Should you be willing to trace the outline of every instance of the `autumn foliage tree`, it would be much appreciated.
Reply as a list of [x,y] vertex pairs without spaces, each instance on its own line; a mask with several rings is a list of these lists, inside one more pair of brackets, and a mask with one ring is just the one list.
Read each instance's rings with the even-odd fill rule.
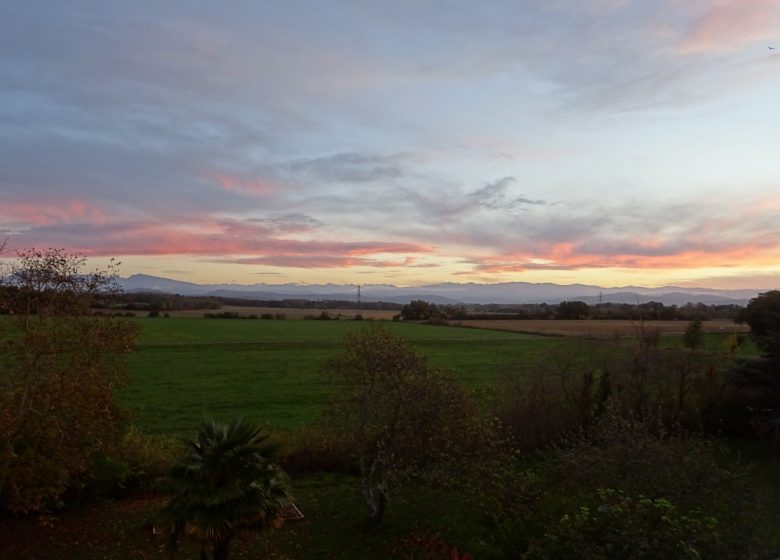
[[15,513],[39,510],[56,501],[75,478],[89,471],[94,461],[110,452],[120,436],[121,414],[115,403],[114,393],[124,380],[127,356],[133,347],[137,328],[126,319],[90,316],[90,309],[97,301],[107,299],[117,288],[113,268],[84,274],[86,260],[55,249],[23,251],[0,279],[0,342],[3,348],[0,357],[0,507]]
[[424,357],[410,349],[404,341],[381,327],[371,327],[348,335],[342,353],[329,360],[328,369],[338,387],[333,403],[326,414],[352,448],[358,460],[364,496],[373,523],[381,523],[388,503],[391,488],[403,480],[433,476],[438,471],[445,474],[444,463],[468,455],[466,448],[470,445],[475,414],[473,404],[462,388],[428,365]]

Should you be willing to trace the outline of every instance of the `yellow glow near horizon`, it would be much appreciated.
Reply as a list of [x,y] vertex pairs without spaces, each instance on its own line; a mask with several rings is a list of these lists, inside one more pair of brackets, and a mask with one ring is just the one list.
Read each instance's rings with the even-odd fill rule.
[[[118,257],[120,275],[124,277],[139,273],[201,284],[280,284],[287,283],[310,284],[393,284],[400,287],[449,282],[464,283],[469,282],[486,283],[517,282],[596,285],[607,288],[633,285],[651,288],[671,285],[728,289],[750,288],[764,290],[780,287],[780,264],[747,269],[728,267],[677,269],[648,269],[602,268],[570,270],[536,270],[499,274],[483,274],[471,271],[469,266],[453,260],[441,259],[441,265],[434,268],[395,267],[379,269],[368,267],[305,269],[211,262],[207,260],[183,256],[149,257]],[[89,267],[104,267],[109,259],[89,258]]]

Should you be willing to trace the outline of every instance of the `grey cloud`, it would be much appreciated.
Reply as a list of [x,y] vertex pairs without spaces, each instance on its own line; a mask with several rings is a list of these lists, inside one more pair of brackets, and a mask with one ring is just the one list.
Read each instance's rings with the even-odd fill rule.
[[303,233],[322,228],[325,223],[309,215],[297,213],[293,213],[267,218],[254,218],[246,221],[267,227],[271,230],[280,234]]
[[353,152],[346,152],[329,156],[301,159],[290,162],[284,166],[293,174],[299,174],[327,182],[361,183],[397,179],[403,177],[407,174],[404,164],[404,156],[400,154],[388,155],[376,155]]
[[[774,252],[780,245],[780,232],[768,225],[777,217],[770,209],[758,216],[751,208],[750,201],[742,200],[725,201],[721,198],[716,202],[690,201],[684,202],[644,201],[640,204],[623,198],[607,204],[584,200],[572,201],[554,206],[537,206],[522,215],[496,213],[488,222],[480,215],[461,214],[454,224],[444,222],[431,227],[421,224],[408,227],[405,233],[445,247],[456,243],[461,247],[490,248],[498,255],[525,254],[545,258],[557,247],[565,247],[574,255],[589,256],[589,267],[603,266],[598,261],[598,256],[665,257],[687,253],[718,254],[745,247]],[[525,268],[543,269],[551,265],[530,262]]]
[[517,182],[514,177],[504,177],[486,185],[478,190],[468,194],[467,196],[474,199],[479,205],[489,209],[495,209],[512,210],[529,205],[546,205],[546,201],[533,199],[522,196],[511,198],[508,192],[512,184]]
[[516,182],[515,177],[504,177],[486,185],[480,189],[469,194],[468,196],[474,197],[481,202],[485,202],[489,203],[497,198],[503,198],[505,192],[510,185]]

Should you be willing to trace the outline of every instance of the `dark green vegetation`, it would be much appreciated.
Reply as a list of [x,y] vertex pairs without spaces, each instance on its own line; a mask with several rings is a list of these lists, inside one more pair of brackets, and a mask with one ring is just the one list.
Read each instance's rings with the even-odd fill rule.
[[282,524],[282,511],[288,500],[286,477],[276,464],[272,462],[277,448],[270,441],[265,431],[241,419],[226,424],[206,420],[199,426],[196,438],[186,442],[184,453],[171,470],[170,477],[172,485],[173,497],[160,513],[159,520],[172,528],[169,540],[169,549],[177,553],[179,540],[184,535],[191,537],[201,545],[201,556],[205,556],[207,548],[212,550],[214,560],[228,560],[232,541],[240,534],[259,535]]
[[595,305],[589,305],[582,301],[564,301],[558,304],[537,303],[515,304],[495,304],[439,305],[420,300],[414,300],[402,307],[400,315],[404,320],[465,320],[469,319],[494,320],[549,319],[576,320],[588,318],[606,320],[673,320],[688,321],[693,320],[734,319],[743,308],[735,304],[715,305],[695,304],[690,302],[682,306],[668,305],[655,301],[639,304],[615,303],[608,302]]
[[[138,319],[142,326],[137,350],[131,358],[131,382],[121,394],[121,400],[130,410],[136,423],[148,433],[188,433],[206,416],[224,419],[239,417],[287,428],[295,427],[315,419],[333,391],[332,385],[323,374],[324,362],[339,350],[345,333],[363,328],[364,323],[352,321],[226,321],[203,319]],[[459,380],[476,390],[487,391],[493,386],[500,370],[531,360],[552,348],[568,342],[560,339],[493,331],[386,322],[387,329],[409,341],[412,347],[425,354],[434,366],[452,370]]]
[[[82,462],[49,489],[40,476],[15,494],[0,494],[5,514],[27,510],[55,513],[31,525],[24,517],[0,521],[0,550],[3,556],[59,558],[161,558],[164,546],[149,531],[151,520],[168,521],[158,528],[183,535],[181,557],[226,557],[317,558],[455,559],[588,558],[598,559],[773,558],[780,552],[777,451],[777,315],[774,296],[753,301],[748,319],[758,345],[741,344],[738,335],[702,335],[698,323],[690,323],[686,337],[666,338],[650,324],[638,322],[635,337],[604,340],[552,338],[439,326],[349,321],[242,321],[89,317],[86,304],[66,287],[79,276],[68,270],[25,294],[43,301],[64,281],[61,301],[79,303],[63,309],[62,320],[82,329],[46,329],[60,320],[40,305],[15,307],[24,300],[16,288],[3,292],[7,341],[15,351],[0,362],[5,403],[0,420],[11,426],[17,416],[7,404],[25,404],[31,394],[35,405],[16,409],[38,417],[41,402],[68,405],[49,409],[37,431],[15,430],[21,438],[5,441],[5,460],[13,477],[27,474],[13,462],[24,456],[30,469],[59,464],[69,451],[87,451]],[[132,333],[141,330],[128,381],[121,394],[129,416],[122,422],[112,396],[123,382],[109,359],[122,353],[100,350],[104,335]],[[292,495],[307,517],[276,529],[284,477],[272,462],[268,441],[253,421],[275,425],[281,465],[291,476]],[[54,253],[52,263],[37,255],[27,264],[46,275],[60,263]],[[76,436],[63,450],[56,436],[69,421]],[[203,423],[195,439],[189,439],[204,416],[225,420],[247,417],[251,422]],[[105,420],[70,404],[118,412]],[[82,356],[94,344],[93,361],[63,359]],[[188,445],[160,436],[165,434],[187,435]],[[103,400],[89,398],[101,381]],[[132,497],[104,507],[99,500]],[[36,498],[21,509],[16,498]],[[41,326],[22,338],[26,324]],[[159,499],[139,499],[148,492],[160,493]],[[752,465],[736,457],[741,449]]]
[[[270,549],[281,558],[402,558],[454,546],[479,558],[549,557],[593,547],[592,558],[603,558],[603,547],[630,546],[655,548],[660,558],[695,557],[740,557],[749,548],[761,556],[779,545],[770,535],[780,514],[776,471],[763,443],[750,443],[749,450],[759,459],[752,473],[734,461],[735,452],[717,441],[684,434],[708,421],[711,408],[717,409],[710,430],[719,431],[718,409],[732,405],[723,397],[724,375],[731,356],[756,353],[754,344],[739,344],[736,335],[704,335],[693,345],[684,337],[660,338],[651,325],[641,340],[587,341],[404,323],[383,323],[389,333],[403,338],[435,367],[449,369],[457,381],[474,390],[485,410],[496,410],[521,450],[520,459],[496,448],[468,457],[468,465],[442,485],[411,478],[393,490],[383,527],[372,527],[366,518],[355,464],[346,458],[355,450],[336,447],[318,424],[320,411],[337,389],[322,371],[326,360],[343,354],[343,336],[369,325],[350,321],[221,321],[197,319],[142,320],[143,329],[133,364],[133,380],[123,397],[150,432],[186,432],[205,415],[229,418],[242,415],[291,430],[293,451],[286,464],[294,470],[293,492],[308,518],[288,524],[271,538]],[[544,447],[562,436],[566,426],[580,425],[588,429],[551,452]],[[739,417],[734,430],[750,429],[749,419]],[[164,406],[168,417],[140,411]],[[645,416],[648,421],[625,420],[625,414]],[[334,474],[316,473],[321,468]]]

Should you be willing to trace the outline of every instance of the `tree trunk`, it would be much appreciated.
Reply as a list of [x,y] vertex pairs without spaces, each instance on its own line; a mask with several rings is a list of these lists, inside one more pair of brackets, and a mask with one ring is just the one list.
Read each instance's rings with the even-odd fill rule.
[[369,509],[372,523],[378,525],[382,522],[388,499],[388,485],[385,479],[385,473],[384,464],[381,460],[375,459],[370,459],[370,466],[368,465],[369,461],[365,458],[361,458],[360,463],[361,476],[365,501]]
[[386,483],[380,482],[375,487],[373,493],[373,502],[372,506],[373,512],[371,518],[372,523],[379,526],[382,522],[388,500],[387,487]]
[[213,556],[214,560],[229,560],[230,554],[230,542],[229,538],[224,540],[215,542],[213,552]]

